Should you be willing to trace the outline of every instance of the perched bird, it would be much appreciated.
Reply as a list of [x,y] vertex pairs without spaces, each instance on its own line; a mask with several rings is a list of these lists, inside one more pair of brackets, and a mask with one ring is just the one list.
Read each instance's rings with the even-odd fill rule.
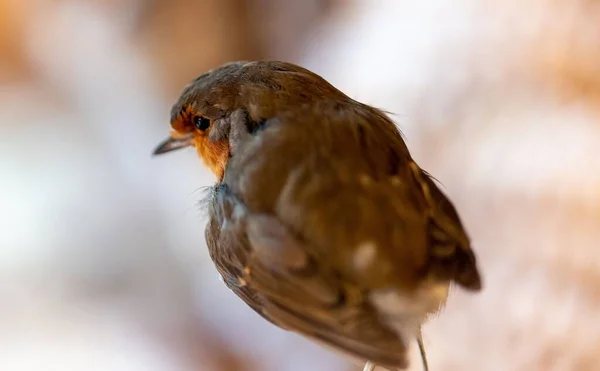
[[208,200],[209,221],[205,233],[210,256],[226,285],[260,315],[277,326],[292,331],[367,362],[365,369],[372,369],[375,364],[394,369],[407,368],[407,342],[417,339],[426,368],[426,359],[419,327],[443,306],[452,282],[468,290],[480,291],[481,281],[469,239],[452,204],[427,173],[414,162],[397,127],[382,111],[353,100],[313,72],[293,64],[277,61],[232,62],[201,75],[186,86],[171,112],[172,135],[155,149],[155,155],[192,145],[217,178]]

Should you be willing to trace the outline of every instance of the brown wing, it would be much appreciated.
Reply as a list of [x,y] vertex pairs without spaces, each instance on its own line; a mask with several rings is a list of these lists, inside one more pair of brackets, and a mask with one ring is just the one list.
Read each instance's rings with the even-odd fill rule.
[[310,241],[314,253],[322,259],[333,260],[343,267],[350,260],[355,247],[366,241],[374,242],[381,253],[377,262],[383,265],[390,261],[392,267],[379,266],[373,271],[364,272],[357,280],[369,279],[377,282],[358,281],[371,288],[389,285],[394,281],[418,283],[426,275],[443,280],[454,280],[465,288],[477,290],[481,284],[474,256],[462,224],[452,204],[431,179],[412,159],[396,126],[381,111],[353,102],[333,101],[300,107],[267,122],[261,131],[241,146],[239,154],[230,159],[224,180],[253,212],[273,213],[295,233]]
[[282,328],[300,333],[353,356],[375,361],[379,364],[391,367],[406,367],[406,345],[395,333],[381,324],[375,312],[358,287],[342,281],[336,271],[317,261],[307,253],[311,250],[298,237],[294,236],[273,216],[264,214],[252,214],[229,190],[226,185],[216,187],[210,210],[210,220],[206,231],[207,241],[211,257],[228,287],[260,315]]

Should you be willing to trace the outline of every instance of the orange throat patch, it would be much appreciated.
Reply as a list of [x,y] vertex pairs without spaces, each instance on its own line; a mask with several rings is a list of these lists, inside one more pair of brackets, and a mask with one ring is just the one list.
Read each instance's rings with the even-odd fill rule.
[[203,161],[216,176],[219,181],[222,180],[229,155],[229,146],[226,140],[215,142],[210,142],[206,136],[196,136],[194,139],[194,144],[200,157],[201,157]]

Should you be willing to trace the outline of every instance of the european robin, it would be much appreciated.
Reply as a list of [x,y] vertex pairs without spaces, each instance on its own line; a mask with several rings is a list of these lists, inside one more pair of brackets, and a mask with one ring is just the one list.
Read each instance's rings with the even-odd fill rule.
[[186,86],[171,112],[172,135],[155,149],[155,155],[192,145],[217,178],[208,200],[209,219],[205,234],[210,256],[227,286],[258,314],[277,326],[297,333],[367,362],[365,369],[372,369],[375,364],[390,368],[407,368],[407,342],[417,339],[425,369],[427,364],[420,328],[429,316],[439,311],[445,302],[452,282],[470,291],[481,290],[481,280],[467,234],[453,205],[428,174],[414,162],[397,126],[380,110],[353,100],[313,72],[293,64],[275,61],[229,63],[202,75]]

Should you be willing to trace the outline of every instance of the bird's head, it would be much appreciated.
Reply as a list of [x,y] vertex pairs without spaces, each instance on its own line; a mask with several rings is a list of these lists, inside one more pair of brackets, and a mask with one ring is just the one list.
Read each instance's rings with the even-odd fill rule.
[[186,86],[171,111],[171,135],[154,150],[156,155],[191,146],[195,147],[200,157],[218,178],[222,179],[229,155],[229,145],[226,139],[212,140],[209,136],[218,120],[227,119],[235,110],[243,109],[247,115],[250,125],[258,125],[282,112],[303,104],[320,101],[330,98],[339,99],[349,99],[325,80],[311,71],[290,63],[275,61],[267,61],[247,62],[231,62],[199,76]]

